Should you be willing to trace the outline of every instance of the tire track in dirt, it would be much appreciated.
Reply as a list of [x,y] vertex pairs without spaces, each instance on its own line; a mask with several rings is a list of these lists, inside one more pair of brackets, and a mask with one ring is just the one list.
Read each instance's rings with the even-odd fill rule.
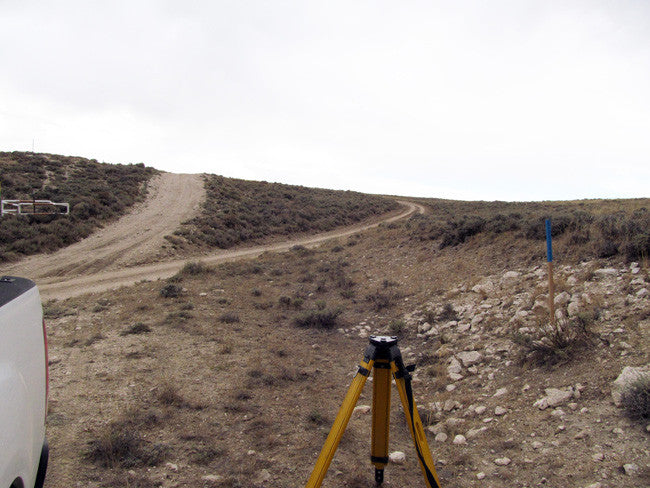
[[148,186],[148,198],[142,203],[136,204],[129,213],[118,220],[79,242],[50,254],[42,254],[28,257],[17,263],[2,267],[2,274],[25,276],[39,283],[54,279],[63,281],[67,278],[71,279],[80,275],[111,271],[148,262],[155,258],[164,241],[164,236],[170,234],[179,227],[182,222],[196,215],[205,196],[202,177],[198,174],[181,174],[163,173],[151,179]]
[[306,237],[289,240],[271,244],[261,245],[228,250],[220,250],[209,254],[127,268],[106,270],[96,273],[74,277],[66,276],[55,276],[36,278],[43,299],[63,299],[89,293],[104,291],[134,284],[139,281],[148,280],[165,279],[177,273],[188,261],[199,260],[207,264],[215,264],[243,259],[252,259],[266,252],[272,251],[279,252],[288,250],[295,246],[300,245],[307,247],[314,247],[328,240],[347,236],[376,227],[383,223],[388,223],[404,219],[415,213],[424,213],[425,209],[422,205],[405,201],[399,201],[405,208],[397,213],[393,213],[369,223],[358,224],[341,229]]

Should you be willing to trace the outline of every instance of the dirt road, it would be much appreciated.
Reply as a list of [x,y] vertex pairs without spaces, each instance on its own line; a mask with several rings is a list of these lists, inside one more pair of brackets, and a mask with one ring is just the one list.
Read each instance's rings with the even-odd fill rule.
[[381,224],[405,218],[416,212],[424,213],[424,207],[410,202],[399,202],[406,208],[366,223],[359,224],[316,235],[270,244],[223,250],[197,256],[169,261],[153,262],[164,241],[164,236],[170,234],[179,227],[180,223],[190,218],[197,213],[205,193],[200,175],[185,175],[165,173],[151,181],[149,196],[146,202],[138,205],[125,217],[80,242],[51,254],[33,256],[22,261],[2,268],[0,274],[13,274],[28,277],[38,283],[43,299],[61,299],[130,285],[142,280],[164,279],[177,273],[188,261],[197,260],[210,264],[245,258],[253,258],[267,251],[283,251],[297,245],[314,246],[327,240],[346,236],[375,227]]
[[25,276],[40,283],[64,280],[81,275],[112,271],[148,262],[155,258],[164,241],[164,236],[170,234],[179,227],[182,222],[192,217],[198,212],[205,193],[201,176],[194,174],[180,174],[164,173],[153,178],[149,185],[149,193],[146,201],[135,205],[129,214],[79,242],[51,254],[42,254],[29,257],[19,262],[4,266],[0,270],[1,274]]

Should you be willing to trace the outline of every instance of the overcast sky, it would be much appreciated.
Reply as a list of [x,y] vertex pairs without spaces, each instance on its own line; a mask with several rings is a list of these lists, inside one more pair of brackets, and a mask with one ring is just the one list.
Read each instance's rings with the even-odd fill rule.
[[182,1],[0,0],[0,150],[32,150],[58,154],[82,156],[112,163],[141,162],[171,172],[205,172],[243,178],[376,193],[467,199],[534,200],[613,197],[650,197],[650,2],[644,0],[374,1],[242,0]]

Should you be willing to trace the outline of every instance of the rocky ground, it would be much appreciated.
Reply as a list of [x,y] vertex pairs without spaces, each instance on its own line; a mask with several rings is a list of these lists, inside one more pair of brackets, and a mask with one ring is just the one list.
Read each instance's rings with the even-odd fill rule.
[[[585,262],[575,266],[562,266],[554,272],[558,291],[555,297],[556,317],[567,345],[553,343],[555,329],[549,327],[548,291],[541,285],[547,281],[547,268],[516,269],[483,278],[476,285],[463,284],[405,315],[406,328],[417,328],[417,339],[405,351],[410,361],[420,365],[414,383],[428,427],[432,447],[439,455],[441,445],[446,456],[436,460],[441,470],[453,463],[458,477],[452,486],[584,486],[589,488],[615,486],[647,486],[650,481],[650,454],[648,442],[649,423],[631,421],[620,407],[620,387],[613,382],[624,368],[647,374],[650,337],[650,308],[648,275],[639,264],[601,268],[597,262]],[[343,333],[354,333],[366,338],[371,328],[363,324]]]
[[[500,242],[469,242],[462,247],[436,251],[430,246],[404,239],[398,227],[382,227],[310,250],[297,248],[285,253],[268,253],[256,259],[181,274],[172,280],[145,282],[127,288],[45,304],[51,351],[51,407],[48,423],[52,460],[46,486],[217,487],[303,487],[365,349],[369,334],[397,334],[406,363],[416,363],[414,394],[443,487],[646,487],[650,482],[648,420],[632,420],[615,402],[615,381],[625,368],[644,368],[649,364],[650,284],[647,265],[603,260],[558,266],[555,273],[558,328],[549,328],[545,266],[527,265],[514,250],[498,253]],[[369,456],[372,389],[367,384],[322,486],[359,488],[373,486]],[[390,442],[392,461],[386,468],[386,487],[424,486],[398,398],[393,387]],[[334,317],[333,328],[296,325],[325,311]]]

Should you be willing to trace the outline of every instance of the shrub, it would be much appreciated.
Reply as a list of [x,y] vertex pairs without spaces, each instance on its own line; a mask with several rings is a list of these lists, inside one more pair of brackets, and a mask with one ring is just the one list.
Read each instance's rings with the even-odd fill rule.
[[168,452],[167,446],[160,444],[151,444],[145,441],[139,431],[138,425],[130,419],[124,419],[109,423],[98,433],[97,438],[89,442],[85,455],[86,459],[106,468],[129,468],[139,466],[154,466],[160,464],[165,458]]
[[223,449],[217,448],[210,446],[205,447],[197,448],[192,450],[190,454],[190,461],[195,464],[206,466],[210,464],[214,459],[221,457],[226,453]]
[[166,298],[175,298],[180,296],[182,292],[182,287],[174,284],[166,284],[160,291],[160,296]]
[[180,408],[189,406],[189,403],[185,399],[179,392],[177,387],[173,385],[169,384],[165,384],[160,390],[157,396],[157,401],[163,405],[170,406],[174,406]]
[[366,295],[366,300],[371,302],[376,311],[381,311],[387,308],[393,307],[397,302],[401,296],[398,292],[390,291],[392,292],[384,292],[378,291],[371,294]]
[[304,327],[326,329],[332,328],[338,325],[338,318],[343,311],[337,308],[337,309],[314,310],[306,312],[296,318],[295,321],[296,325],[300,327]]
[[208,273],[212,272],[212,268],[208,267],[204,262],[198,261],[196,262],[187,262],[183,267],[179,273],[182,275],[187,275],[194,276]]
[[123,336],[130,335],[134,335],[151,332],[151,328],[147,325],[141,322],[137,322],[128,328],[123,331],[119,334]]
[[229,324],[236,323],[240,322],[240,317],[235,313],[230,312],[226,312],[219,317],[219,321],[225,323]]
[[523,347],[524,359],[539,365],[551,365],[569,360],[579,352],[593,345],[594,334],[589,329],[592,320],[586,317],[559,320],[554,324],[542,323],[533,334],[527,335],[516,333],[513,338],[514,342]]
[[406,325],[405,321],[401,320],[392,320],[389,325],[388,330],[391,335],[400,336],[404,336],[408,331],[407,325]]
[[622,392],[621,399],[622,404],[629,418],[646,422],[650,417],[650,373],[642,376],[632,383]]

